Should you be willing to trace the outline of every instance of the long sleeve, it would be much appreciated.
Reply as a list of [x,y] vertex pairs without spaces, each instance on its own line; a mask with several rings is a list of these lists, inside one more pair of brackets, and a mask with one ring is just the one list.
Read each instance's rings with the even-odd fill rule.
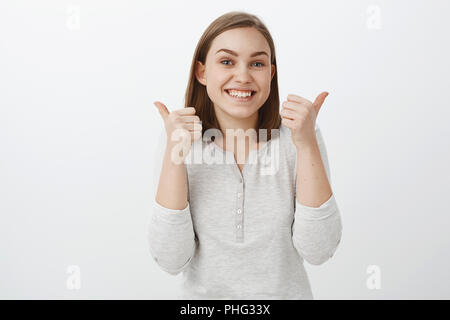
[[156,201],[156,193],[162,166],[165,144],[165,132],[162,132],[158,141],[157,146],[154,151],[153,192],[151,192],[152,200],[152,207],[150,221],[148,225],[148,240],[150,253],[155,261],[161,269],[173,275],[177,275],[187,267],[193,256],[196,249],[196,242],[189,202],[185,208],[181,210],[176,210],[165,208]]
[[[292,227],[292,238],[294,246],[300,255],[309,263],[315,265],[319,265],[323,263],[333,256],[337,248],[341,238],[342,232],[342,224],[340,212],[333,192],[331,197],[318,208],[305,206],[295,200],[295,210],[294,221]],[[320,129],[317,125],[316,128],[316,136],[322,158],[330,185],[331,186],[330,172],[326,148]]]

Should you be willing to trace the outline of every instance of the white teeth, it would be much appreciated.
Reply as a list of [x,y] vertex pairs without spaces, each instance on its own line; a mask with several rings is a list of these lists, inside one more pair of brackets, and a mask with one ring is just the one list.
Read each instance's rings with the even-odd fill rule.
[[251,96],[251,92],[243,92],[230,90],[228,91],[231,96],[244,97],[246,97]]

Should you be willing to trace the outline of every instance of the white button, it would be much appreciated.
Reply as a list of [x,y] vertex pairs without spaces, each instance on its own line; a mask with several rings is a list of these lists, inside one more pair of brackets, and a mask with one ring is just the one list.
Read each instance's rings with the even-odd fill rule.
[[237,228],[240,229],[241,227],[240,223],[238,226],[237,224]]
[[241,209],[238,209],[237,212],[239,214],[241,214],[242,210],[241,212]]
[[237,195],[239,199],[242,195],[242,193],[239,193]]

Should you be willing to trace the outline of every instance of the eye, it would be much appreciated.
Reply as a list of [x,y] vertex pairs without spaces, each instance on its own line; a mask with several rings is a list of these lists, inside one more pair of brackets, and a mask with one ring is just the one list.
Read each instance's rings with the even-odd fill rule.
[[[221,64],[227,65],[231,65],[223,62],[231,62],[231,60],[227,59],[228,60],[223,60],[222,59]],[[262,67],[266,65],[265,64],[261,62],[255,62],[254,65],[256,64],[260,64],[259,65],[258,67]]]
[[255,62],[255,64],[260,64],[262,68],[264,65],[264,64],[260,62]]

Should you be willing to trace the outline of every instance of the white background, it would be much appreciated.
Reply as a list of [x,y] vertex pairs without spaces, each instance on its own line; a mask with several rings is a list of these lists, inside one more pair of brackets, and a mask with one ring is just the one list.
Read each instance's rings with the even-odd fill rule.
[[[181,274],[175,277],[161,271],[149,254],[146,233],[151,206],[153,154],[156,139],[163,125],[153,101],[160,100],[172,110],[183,107],[191,60],[200,35],[214,19],[228,11],[241,10],[258,15],[268,27],[275,40],[281,103],[290,92],[312,100],[323,90],[330,92],[317,118],[328,150],[333,189],[343,218],[343,238],[333,258],[320,266],[306,265],[316,299],[450,299],[449,170],[449,59],[450,1],[316,1],[88,1],[8,1],[0,1],[0,299],[41,299],[163,299],[175,296]],[[67,267],[77,265],[81,272],[81,288],[72,290],[67,287]],[[370,265],[379,266],[381,273],[381,288],[372,290],[367,285]]]

